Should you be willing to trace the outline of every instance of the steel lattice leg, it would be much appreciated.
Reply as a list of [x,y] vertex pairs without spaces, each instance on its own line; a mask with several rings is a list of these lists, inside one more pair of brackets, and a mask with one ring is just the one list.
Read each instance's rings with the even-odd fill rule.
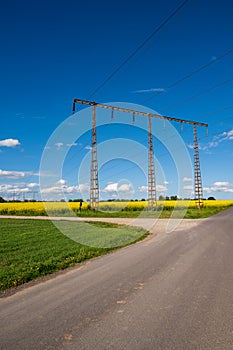
[[97,151],[97,146],[96,125],[96,106],[93,106],[92,109],[92,150],[91,171],[91,177],[90,196],[91,208],[94,209],[98,209],[99,199],[99,191],[98,176],[98,172]]
[[194,198],[196,202],[196,204],[198,208],[202,208],[203,206],[203,196],[202,183],[200,166],[199,151],[198,145],[197,128],[196,124],[194,124]]
[[151,121],[151,117],[148,117],[148,207],[149,209],[153,209],[156,205],[156,188],[155,173],[154,162],[153,143],[152,132]]

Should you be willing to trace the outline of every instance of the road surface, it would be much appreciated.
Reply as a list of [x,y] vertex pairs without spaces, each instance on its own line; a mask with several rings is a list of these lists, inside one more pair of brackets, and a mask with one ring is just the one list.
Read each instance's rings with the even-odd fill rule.
[[1,314],[0,329],[1,349],[23,350],[50,349],[101,350],[110,349],[149,350],[233,350],[233,208],[224,212],[190,227],[178,229],[171,233],[161,233],[136,244],[90,261],[59,276],[21,291],[0,301]]

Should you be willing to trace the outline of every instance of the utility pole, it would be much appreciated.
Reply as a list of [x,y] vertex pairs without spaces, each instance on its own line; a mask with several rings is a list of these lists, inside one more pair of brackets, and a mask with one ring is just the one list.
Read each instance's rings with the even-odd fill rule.
[[199,151],[198,140],[197,133],[197,129],[196,124],[193,125],[194,137],[194,146],[193,144],[194,150],[194,198],[196,202],[196,204],[199,209],[203,207],[203,196],[202,183],[200,166]]
[[148,120],[148,208],[153,210],[156,205],[156,185],[155,176],[154,159],[153,144],[153,140],[151,122],[151,118],[149,115]]

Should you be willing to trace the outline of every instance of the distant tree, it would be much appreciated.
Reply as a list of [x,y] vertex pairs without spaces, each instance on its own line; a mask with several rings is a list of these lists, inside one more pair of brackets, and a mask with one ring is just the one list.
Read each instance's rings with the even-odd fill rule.
[[65,202],[65,199],[61,199],[60,202]]
[[141,201],[145,201],[145,198],[142,198]]
[[208,197],[208,200],[216,200],[213,196],[209,196],[211,197]]
[[2,203],[6,202],[3,197],[0,197],[0,203]]
[[170,200],[169,196],[166,196],[165,200],[166,198],[166,200]]
[[83,202],[83,199],[79,198],[77,199],[73,199],[73,202]]
[[169,197],[172,199],[170,200],[177,200],[177,195]]
[[160,195],[159,198],[159,200],[163,201],[165,199],[164,196]]

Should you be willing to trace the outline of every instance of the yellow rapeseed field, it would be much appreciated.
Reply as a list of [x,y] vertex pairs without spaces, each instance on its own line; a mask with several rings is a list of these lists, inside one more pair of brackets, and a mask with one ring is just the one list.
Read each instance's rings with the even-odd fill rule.
[[[46,211],[49,211],[49,213],[59,214],[63,214],[70,211],[68,209],[75,210],[79,210],[79,202],[20,202],[18,203],[9,202],[5,203],[0,203],[0,215],[46,215]],[[110,211],[119,211],[127,207],[128,210],[137,210],[142,209],[147,206],[148,202],[146,201],[132,201],[128,202],[99,202],[99,210]],[[157,201],[158,206],[166,208],[179,207],[193,208],[197,207],[195,201],[190,201],[182,200],[174,201],[170,200],[168,201]],[[233,205],[233,200],[207,200],[203,202],[205,207],[225,207]],[[82,211],[88,208],[89,203],[83,201],[82,206]]]

